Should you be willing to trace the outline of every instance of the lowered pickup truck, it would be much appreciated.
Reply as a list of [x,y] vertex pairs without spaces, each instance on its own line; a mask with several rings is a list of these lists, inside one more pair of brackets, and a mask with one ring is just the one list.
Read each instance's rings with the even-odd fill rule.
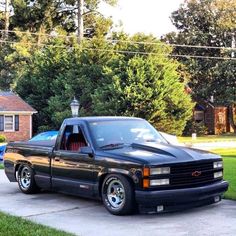
[[31,142],[16,142],[8,144],[4,158],[5,172],[10,181],[17,181],[21,192],[28,194],[35,193],[41,189],[46,189],[85,197],[101,199],[109,212],[116,215],[130,214],[136,209],[146,212],[163,212],[204,205],[219,202],[223,193],[228,189],[228,183],[223,178],[223,165],[221,157],[212,153],[189,148],[171,145],[146,121],[139,118],[117,117],[84,117],[66,119],[62,125],[56,140]]

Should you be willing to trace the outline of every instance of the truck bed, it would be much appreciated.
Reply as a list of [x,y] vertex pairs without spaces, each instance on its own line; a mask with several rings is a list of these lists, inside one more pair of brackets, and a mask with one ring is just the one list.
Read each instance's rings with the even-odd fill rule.
[[13,142],[8,144],[8,148],[9,146],[16,147],[38,147],[53,148],[55,144],[56,140],[49,140],[45,141],[33,141],[17,142]]

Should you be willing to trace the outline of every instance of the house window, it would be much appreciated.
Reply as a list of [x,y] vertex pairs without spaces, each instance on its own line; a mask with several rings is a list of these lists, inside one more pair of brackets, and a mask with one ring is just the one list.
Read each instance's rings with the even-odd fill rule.
[[195,111],[194,114],[194,120],[197,122],[203,122],[204,120],[204,111]]
[[4,131],[7,132],[19,131],[20,127],[20,122],[19,115],[0,115],[0,133],[1,131],[4,132]]
[[4,118],[4,131],[14,131],[14,116],[12,115],[6,115]]
[[218,123],[220,124],[224,124],[225,122],[225,117],[223,112],[219,112],[218,115]]

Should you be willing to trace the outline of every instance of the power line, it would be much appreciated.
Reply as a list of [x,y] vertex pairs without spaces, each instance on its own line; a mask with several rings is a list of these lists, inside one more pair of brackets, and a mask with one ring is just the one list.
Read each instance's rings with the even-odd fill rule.
[[[233,48],[229,47],[221,47],[211,46],[191,45],[179,44],[175,44],[165,43],[168,45],[174,47],[179,47],[194,48],[211,49],[218,49],[233,50]],[[106,41],[115,42],[131,43],[135,44],[152,45],[157,45],[162,43],[160,42],[161,43],[149,42],[141,42],[121,40],[108,40]]]
[[[164,44],[168,45],[172,47],[194,48],[205,49],[210,49],[229,50],[236,50],[236,48],[228,47],[213,46],[201,45],[194,45],[178,44],[174,44],[162,42],[154,42],[138,41],[126,40],[110,39],[106,39],[107,42],[116,43],[128,43],[132,44],[151,45],[158,45],[165,46]],[[28,32],[13,30],[8,30],[9,33],[17,33],[34,35],[39,36],[46,36],[52,38],[60,37],[63,38],[74,38],[77,36],[75,35],[58,35],[60,34],[55,35],[52,33],[53,34],[39,33]],[[85,39],[85,40],[89,41],[92,39],[86,38]],[[5,30],[0,30],[0,32],[5,32]]]
[[[190,58],[206,59],[225,60],[229,60],[233,61],[236,60],[236,58],[226,57],[220,57],[195,55],[187,55],[169,54],[165,54],[150,52],[132,51],[123,50],[109,49],[94,48],[80,47],[82,51],[83,50],[97,51],[108,52],[112,52],[128,54],[148,55],[164,56],[171,57]],[[61,48],[66,48],[66,46],[55,45],[51,45],[40,43],[41,44],[35,43],[28,42],[30,43],[25,42],[21,43],[22,42],[17,42],[5,40],[0,40],[0,43],[18,44],[25,45],[33,45],[50,47]],[[68,46],[68,48],[73,49],[80,48],[78,47],[74,47]]]
[[[24,45],[28,45],[28,46],[32,45],[41,46],[45,46],[49,47],[49,46],[57,48],[66,48],[66,46],[54,45],[49,45],[44,43],[40,43],[24,42],[17,42],[13,41],[5,40],[0,39],[0,43],[16,44]],[[72,48],[76,48],[74,47],[69,47]]]
[[220,57],[206,56],[188,55],[169,54],[154,53],[150,52],[148,52],[133,51],[115,50],[101,49],[83,48],[85,50],[103,51],[110,52],[124,53],[131,54],[149,55],[165,56],[172,57],[189,58],[207,59],[225,60],[235,60],[236,62],[236,58],[226,57]]
[[[75,35],[64,35],[56,34],[54,35],[53,31],[51,34],[43,33],[39,33],[26,31],[12,30],[8,30],[8,32],[13,33],[27,34],[41,36],[47,36],[53,38],[57,37],[72,38],[77,36]],[[5,30],[0,30],[0,32],[5,32]]]

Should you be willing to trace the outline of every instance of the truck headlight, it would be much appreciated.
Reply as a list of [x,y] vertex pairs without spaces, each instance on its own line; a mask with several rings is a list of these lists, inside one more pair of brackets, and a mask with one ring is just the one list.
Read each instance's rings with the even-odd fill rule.
[[169,179],[153,179],[155,180],[150,180],[150,186],[156,186],[165,185],[169,185],[170,182]]
[[214,178],[218,178],[223,177],[223,172],[221,171],[217,172],[214,173]]
[[154,175],[165,174],[170,174],[170,167],[160,167],[158,168],[150,168],[150,175]]
[[218,168],[222,168],[223,166],[223,161],[216,161],[218,162],[214,162],[213,165],[214,169]]

